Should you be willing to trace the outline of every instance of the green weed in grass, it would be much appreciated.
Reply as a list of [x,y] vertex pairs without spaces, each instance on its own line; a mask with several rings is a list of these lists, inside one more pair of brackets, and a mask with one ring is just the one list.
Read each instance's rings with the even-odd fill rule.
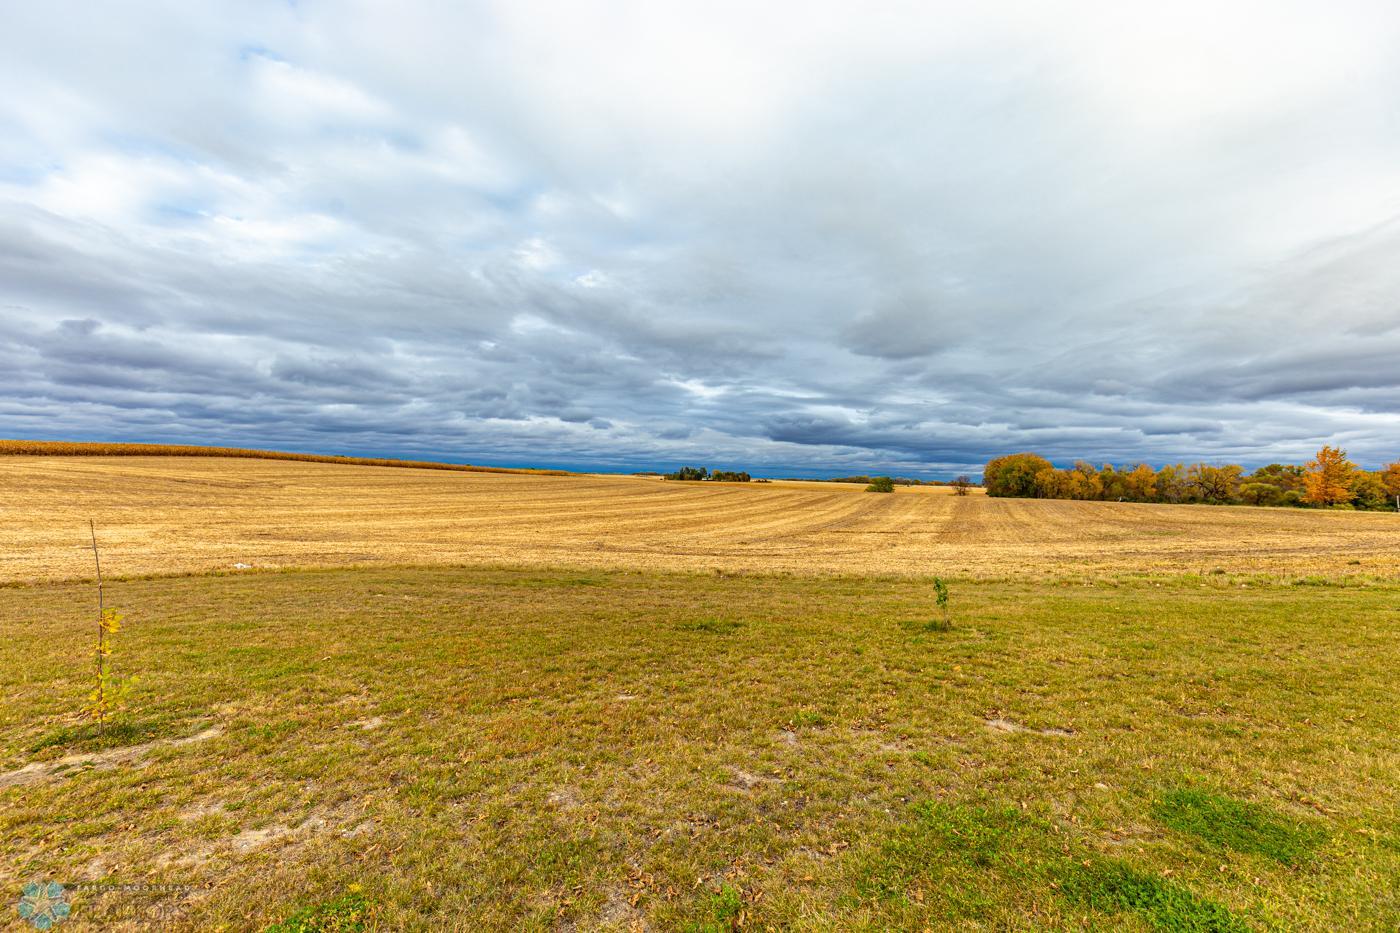
[[1185,933],[1231,933],[1251,928],[1223,906],[1162,877],[1142,872],[1122,860],[1074,854],[1048,823],[1026,815],[1013,807],[991,807],[933,802],[914,807],[914,820],[900,829],[881,848],[864,857],[854,888],[859,898],[898,901],[912,907],[911,895],[921,903],[937,903],[942,912],[972,920],[990,920],[1008,890],[1023,890],[1032,898],[1035,892],[1054,891],[1074,905],[1109,914],[1134,913],[1154,928]]
[[724,884],[719,891],[709,896],[703,906],[706,916],[704,920],[687,924],[684,928],[687,933],[726,933],[737,928],[737,924],[742,908],[742,896],[738,888],[731,884]]
[[722,619],[705,619],[696,621],[684,622],[678,626],[681,630],[725,635],[734,633],[743,627],[743,623],[738,621]]
[[1197,789],[1184,788],[1167,791],[1152,806],[1152,816],[1170,828],[1196,837],[1216,848],[1264,856],[1286,865],[1298,865],[1308,860],[1326,836],[1320,828],[1285,819],[1271,812],[1265,807]]
[[827,725],[827,718],[817,711],[801,710],[794,714],[790,721],[791,725],[796,728],[806,727],[817,728]]
[[913,820],[900,827],[878,849],[855,856],[857,867],[853,888],[858,898],[912,904],[911,899],[934,902],[951,915],[974,919],[987,913],[997,902],[996,888],[1011,879],[1006,877],[1034,869],[1032,863],[1046,852],[1044,835],[1038,826],[1015,810],[932,802],[913,807]]
[[298,911],[284,921],[267,926],[263,933],[355,933],[366,929],[370,919],[371,905],[356,885],[345,895]]
[[252,739],[268,742],[276,742],[297,731],[302,725],[299,721],[287,719],[248,726],[246,731],[248,736]]
[[1140,872],[1122,860],[1101,857],[1069,864],[1061,876],[1060,891],[1071,900],[1098,911],[1111,914],[1133,912],[1153,927],[1173,933],[1249,933],[1251,927],[1218,903],[1199,896],[1182,886],[1159,876]]

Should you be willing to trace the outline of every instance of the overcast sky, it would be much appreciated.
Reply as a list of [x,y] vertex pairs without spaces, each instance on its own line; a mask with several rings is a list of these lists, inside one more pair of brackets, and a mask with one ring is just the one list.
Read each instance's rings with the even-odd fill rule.
[[1067,461],[1303,460],[1323,442],[1340,443],[1368,467],[1400,457],[1400,8],[1393,3],[673,3],[197,3],[45,3],[0,6],[0,437],[194,442],[616,469],[701,463],[774,473],[884,471],[933,477],[978,470],[987,457],[1028,448]]

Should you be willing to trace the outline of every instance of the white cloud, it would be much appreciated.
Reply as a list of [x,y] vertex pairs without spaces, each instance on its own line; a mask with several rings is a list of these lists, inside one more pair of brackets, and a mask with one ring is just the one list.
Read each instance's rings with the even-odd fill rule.
[[391,112],[389,107],[348,81],[260,54],[249,55],[252,84],[251,93],[256,95],[259,114],[272,116],[287,124],[312,127],[343,122],[373,123],[385,119]]

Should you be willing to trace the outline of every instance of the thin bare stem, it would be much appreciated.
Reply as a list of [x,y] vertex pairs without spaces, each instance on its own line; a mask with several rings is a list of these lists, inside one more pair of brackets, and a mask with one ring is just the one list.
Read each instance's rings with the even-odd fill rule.
[[95,531],[95,522],[90,518],[90,530],[97,576],[98,612],[98,649],[96,654],[97,702],[99,725],[99,734],[105,734],[105,672],[104,668],[105,656],[105,642],[103,586],[100,559]]

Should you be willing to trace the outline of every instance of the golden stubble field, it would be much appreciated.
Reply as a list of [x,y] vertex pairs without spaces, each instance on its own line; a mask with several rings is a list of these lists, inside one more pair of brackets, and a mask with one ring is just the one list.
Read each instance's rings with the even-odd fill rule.
[[944,575],[984,578],[1199,572],[1395,576],[1400,574],[1400,515],[1364,513],[958,497],[942,487],[901,488],[891,495],[868,494],[856,485],[789,482],[750,485],[677,483],[627,476],[560,476],[465,473],[263,460],[167,457],[62,457],[0,456],[0,582],[90,577],[87,520],[97,521],[105,569],[116,576],[282,567],[382,564],[446,564],[591,567],[702,571]]

